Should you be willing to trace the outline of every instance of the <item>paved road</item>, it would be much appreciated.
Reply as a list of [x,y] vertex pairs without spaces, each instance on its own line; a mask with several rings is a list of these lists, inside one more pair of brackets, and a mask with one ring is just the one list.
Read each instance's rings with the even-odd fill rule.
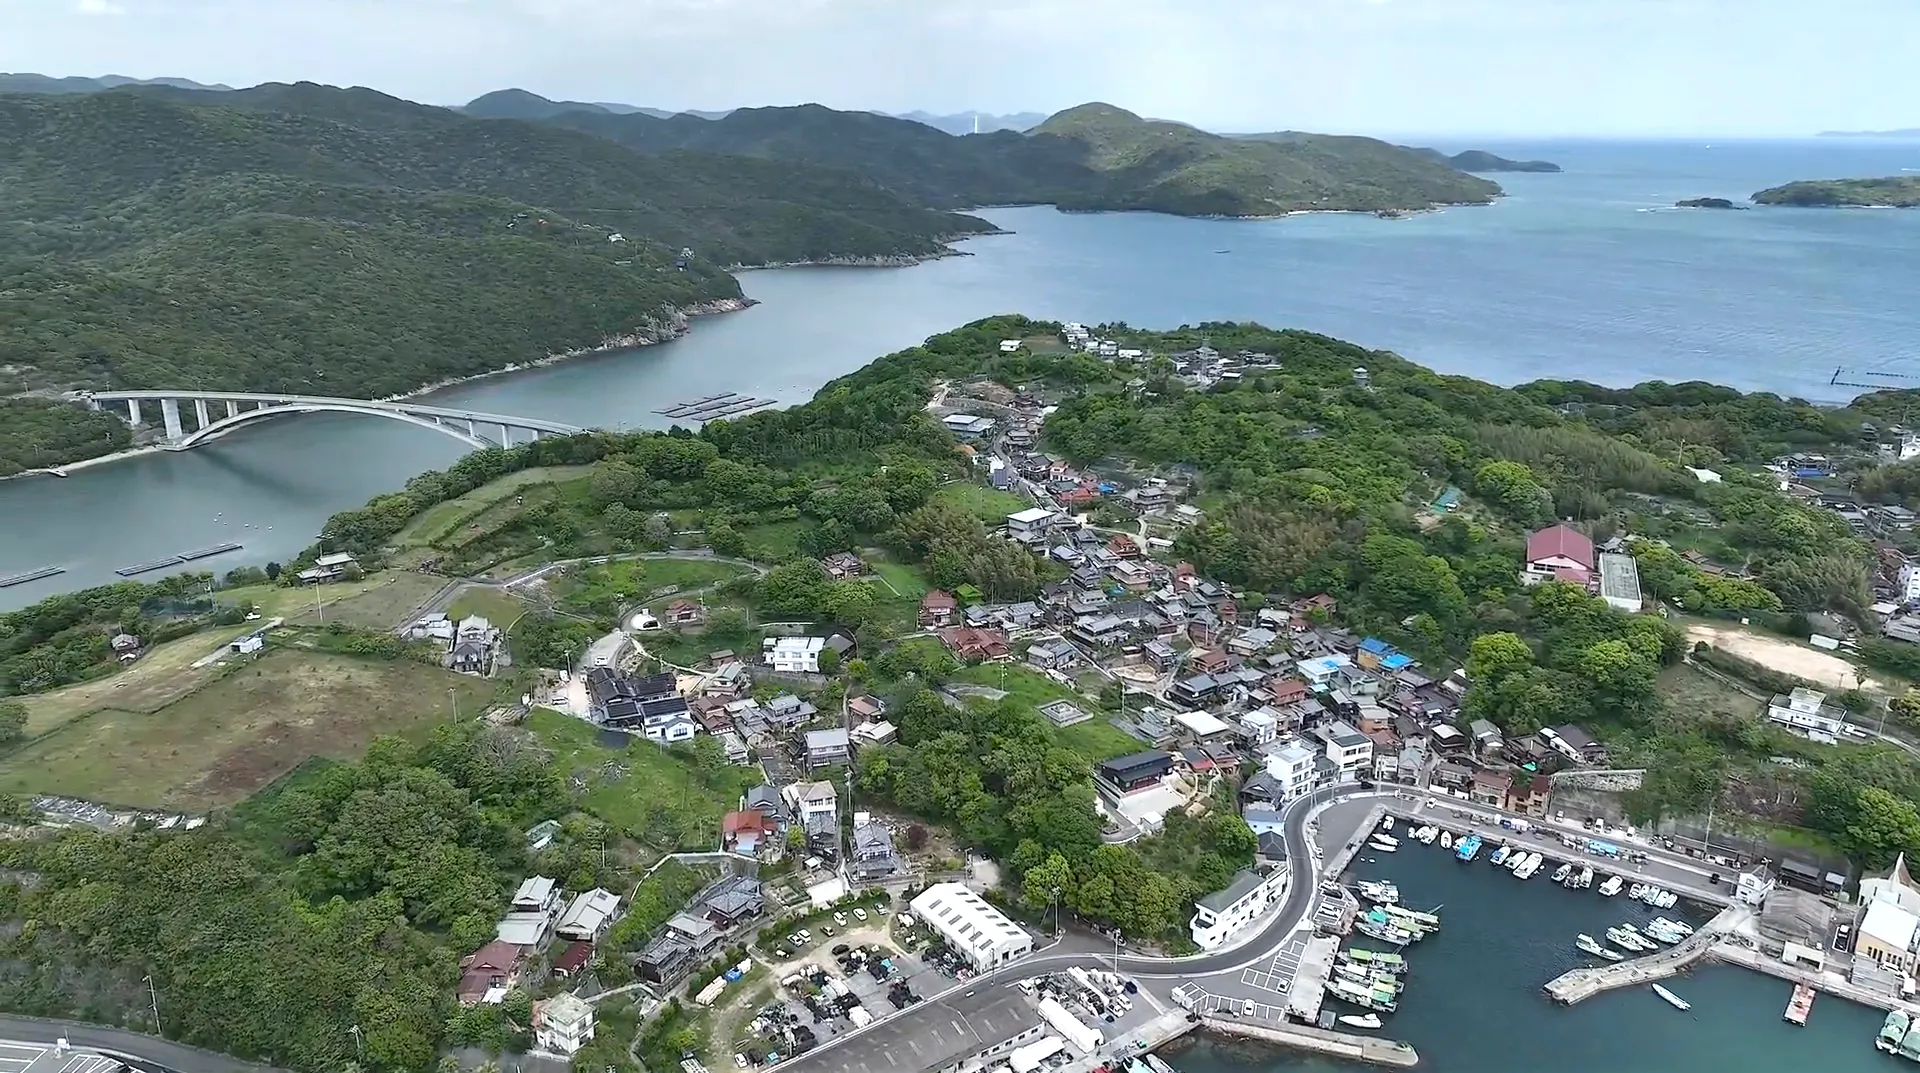
[[276,1073],[272,1067],[251,1063],[137,1032],[70,1022],[0,1014],[0,1039],[51,1046],[56,1039],[65,1038],[72,1046],[100,1051],[116,1057],[134,1059],[141,1067],[185,1073]]

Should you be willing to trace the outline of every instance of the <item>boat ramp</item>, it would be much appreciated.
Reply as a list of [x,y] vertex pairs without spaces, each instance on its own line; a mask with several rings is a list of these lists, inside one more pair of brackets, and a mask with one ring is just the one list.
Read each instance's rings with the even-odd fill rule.
[[60,566],[52,566],[0,578],[0,588],[6,588],[57,575],[65,572],[65,568]]
[[678,403],[652,412],[677,420],[701,422],[739,415],[757,409],[775,404],[777,400],[751,397],[732,392],[727,392]]

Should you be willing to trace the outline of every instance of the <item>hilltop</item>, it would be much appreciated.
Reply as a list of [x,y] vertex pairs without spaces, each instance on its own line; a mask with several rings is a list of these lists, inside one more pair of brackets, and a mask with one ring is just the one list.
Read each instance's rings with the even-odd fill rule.
[[22,72],[18,73],[0,73],[0,93],[69,94],[97,93],[125,86],[165,86],[183,89],[209,91],[230,91],[232,87],[221,84],[205,84],[182,78],[166,77],[140,79],[117,75],[90,77],[71,76],[61,77]]
[[[674,311],[740,303],[728,265],[939,254],[950,237],[991,230],[985,222],[926,209],[853,174],[809,166],[678,153],[644,158],[600,139],[548,125],[476,119],[368,91],[299,84],[217,92],[146,86],[85,95],[0,97],[0,143],[31,148],[0,159],[0,353],[14,355],[0,388],[190,386],[380,396],[614,340],[677,331]],[[696,253],[684,271],[673,264],[682,246]]]
[[1798,181],[1762,190],[1751,196],[1755,204],[1802,207],[1884,207],[1907,208],[1920,207],[1920,176],[1896,176],[1881,178],[1864,178]]
[[1562,170],[1559,165],[1545,160],[1518,160],[1507,158],[1482,150],[1468,150],[1450,155],[1439,149],[1420,147],[1406,147],[1409,151],[1449,165],[1457,170],[1473,173],[1499,172],[1558,173]]
[[1070,210],[1149,210],[1181,215],[1264,216],[1306,210],[1424,209],[1443,204],[1487,202],[1500,193],[1497,185],[1376,139],[1306,134],[1236,140],[1181,124],[1148,120],[1108,104],[1089,104],[1058,113],[1025,133],[1004,130],[957,138],[921,122],[865,112],[843,112],[816,105],[739,109],[712,121],[685,115],[667,117],[561,108],[542,121],[601,137],[646,154],[689,150],[821,165],[852,170],[930,206],[948,209],[1000,204],[1054,204]]

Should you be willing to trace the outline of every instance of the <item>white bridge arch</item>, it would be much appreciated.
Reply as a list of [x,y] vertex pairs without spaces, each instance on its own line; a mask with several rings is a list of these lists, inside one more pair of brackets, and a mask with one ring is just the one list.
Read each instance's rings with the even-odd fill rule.
[[[514,445],[517,432],[526,440],[585,431],[582,427],[558,422],[411,403],[272,393],[144,390],[83,393],[77,398],[91,409],[124,406],[126,420],[133,425],[142,424],[141,404],[158,403],[165,431],[165,445],[171,450],[186,450],[238,427],[285,414],[320,412],[350,413],[401,421],[448,435],[474,448]],[[194,423],[190,430],[183,421],[182,404],[190,405]]]

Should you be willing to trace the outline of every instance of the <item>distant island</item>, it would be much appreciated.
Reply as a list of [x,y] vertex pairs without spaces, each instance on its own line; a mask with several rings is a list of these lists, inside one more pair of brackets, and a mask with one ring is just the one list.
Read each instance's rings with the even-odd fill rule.
[[1883,207],[1906,208],[1920,207],[1920,175],[1873,178],[1804,180],[1762,190],[1751,196],[1755,204],[1800,207]]
[[1920,128],[1902,128],[1889,130],[1871,131],[1822,131],[1816,136],[1824,138],[1870,138],[1911,139],[1920,138]]
[[1540,173],[1558,173],[1563,170],[1558,164],[1543,160],[1528,160],[1524,161],[1505,158],[1484,150],[1469,150],[1450,155],[1441,150],[1424,147],[1403,147],[1409,151],[1446,164],[1460,171],[1474,173],[1507,172]]
[[1733,210],[1743,210],[1749,207],[1737,204],[1729,199],[1717,197],[1700,197],[1675,202],[1676,207]]

